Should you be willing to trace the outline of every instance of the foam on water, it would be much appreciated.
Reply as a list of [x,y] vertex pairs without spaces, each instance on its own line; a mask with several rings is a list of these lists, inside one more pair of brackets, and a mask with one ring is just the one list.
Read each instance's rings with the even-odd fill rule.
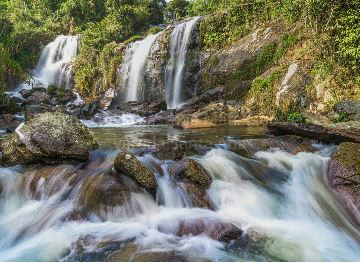
[[144,118],[138,115],[134,114],[128,114],[116,115],[111,113],[111,112],[104,111],[99,113],[98,113],[90,120],[81,120],[83,124],[90,128],[103,127],[121,127],[134,125],[140,123],[144,120]]
[[72,260],[77,252],[75,243],[82,238],[91,237],[89,242],[85,244],[85,252],[97,251],[98,244],[111,241],[115,242],[132,241],[140,251],[177,251],[187,256],[192,260],[244,260],[244,254],[229,251],[224,243],[214,240],[203,234],[194,236],[188,235],[179,236],[175,234],[185,225],[190,225],[195,222],[202,222],[210,226],[218,222],[234,224],[244,230],[253,229],[268,241],[262,244],[262,250],[247,251],[253,260],[327,261],[359,261],[359,228],[333,196],[324,179],[324,173],[330,151],[325,148],[316,153],[301,153],[294,155],[276,150],[256,153],[257,160],[246,159],[223,149],[213,149],[204,156],[195,158],[209,173],[214,178],[207,195],[215,210],[192,207],[186,200],[192,200],[186,192],[177,190],[176,179],[169,176],[167,171],[172,161],[161,161],[148,154],[139,159],[155,172],[159,184],[155,199],[149,194],[141,189],[129,178],[117,175],[122,190],[118,194],[124,193],[124,202],[111,209],[100,208],[101,214],[90,216],[84,221],[76,221],[65,219],[71,213],[81,206],[82,196],[90,191],[85,184],[91,184],[95,187],[104,184],[105,193],[111,190],[112,181],[106,182],[101,178],[112,178],[112,163],[115,153],[109,154],[102,152],[92,156],[92,162],[80,170],[74,166],[64,165],[53,168],[0,168],[1,197],[0,202],[0,260],[6,261],[19,260]]

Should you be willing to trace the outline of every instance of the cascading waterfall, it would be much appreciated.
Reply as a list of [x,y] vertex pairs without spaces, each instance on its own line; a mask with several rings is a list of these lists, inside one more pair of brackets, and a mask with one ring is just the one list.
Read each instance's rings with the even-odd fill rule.
[[[22,260],[27,261],[45,260],[96,261],[107,259],[89,256],[105,254],[106,250],[100,250],[99,244],[112,244],[132,242],[138,247],[138,252],[176,251],[192,261],[241,261],[359,261],[359,226],[341,209],[324,180],[324,173],[332,147],[320,146],[317,153],[300,153],[294,155],[274,149],[255,153],[255,159],[248,159],[223,149],[212,149],[204,156],[195,158],[214,179],[207,193],[214,210],[194,207],[188,202],[193,198],[177,187],[177,179],[168,176],[168,168],[172,161],[161,161],[148,154],[140,158],[156,175],[158,184],[156,200],[127,177],[112,174],[112,165],[116,152],[94,152],[90,163],[81,168],[71,165],[36,168],[0,168],[0,261]],[[235,225],[245,231],[256,231],[261,238],[257,243],[257,249],[249,247],[234,250],[223,243],[203,234],[178,234],[200,224],[204,228],[214,229],[219,223]],[[79,254],[78,246],[85,246],[80,251],[89,257]]]
[[196,23],[199,19],[199,16],[189,21],[179,24],[175,27],[171,35],[170,46],[170,53],[169,60],[167,64],[165,78],[165,82],[167,94],[167,104],[169,109],[174,109],[184,102],[184,97],[182,91],[184,84],[184,72],[186,64],[186,58],[187,52],[191,37],[192,31]]
[[127,47],[125,51],[124,60],[121,67],[120,71],[122,75],[122,90],[125,91],[125,102],[132,101],[138,101],[140,98],[140,92],[143,88],[144,82],[144,73],[147,62],[148,56],[152,46],[156,39],[159,34],[150,34],[143,40],[130,43]]
[[78,45],[78,36],[71,36],[59,35],[55,40],[50,43],[44,48],[42,52],[39,60],[36,67],[33,72],[33,78],[31,83],[24,83],[20,85],[19,90],[25,88],[31,88],[38,85],[46,87],[51,84],[67,89],[71,89],[71,77],[72,67],[70,63],[77,55]]

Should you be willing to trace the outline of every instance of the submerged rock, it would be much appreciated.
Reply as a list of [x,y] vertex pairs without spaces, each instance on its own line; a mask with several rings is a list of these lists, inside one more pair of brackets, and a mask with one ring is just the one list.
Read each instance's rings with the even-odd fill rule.
[[267,127],[270,133],[277,136],[280,135],[294,135],[312,139],[321,141],[329,143],[354,142],[360,142],[359,134],[359,130],[352,129],[348,130],[337,129],[325,127],[319,125],[299,123],[290,123],[278,122],[276,123],[268,123]]
[[165,143],[164,143],[157,146],[155,152],[154,150],[153,155],[159,159],[164,160],[175,160],[173,161],[180,160],[189,155],[194,155],[198,153],[194,150],[192,145],[190,144],[174,141],[170,141]]
[[328,174],[328,178],[330,182],[332,188],[336,191],[340,193],[347,202],[352,211],[354,209],[355,214],[359,216],[360,202],[360,144],[354,143],[346,142],[340,144],[332,155],[329,163]]
[[109,255],[106,261],[113,262],[185,262],[190,261],[186,256],[182,255],[178,252],[174,251],[144,251],[135,244],[127,244],[120,249],[121,250],[116,251]]
[[2,142],[3,153],[2,158],[2,165],[9,166],[19,164],[50,163],[48,164],[60,163],[66,161],[87,161],[89,158],[89,152],[99,147],[91,135],[88,130],[79,120],[74,117],[58,112],[53,113],[47,112],[36,116],[32,119],[26,122],[23,126],[19,126],[17,130]]
[[176,176],[180,178],[184,178],[189,180],[205,188],[209,187],[212,181],[210,177],[206,171],[202,168],[202,166],[192,159],[184,159],[172,165],[169,169],[169,171],[172,176]]
[[157,186],[156,178],[150,169],[143,164],[137,157],[137,156],[132,153],[128,151],[123,150],[119,152],[114,161],[114,167],[116,171],[132,178],[142,186],[148,189],[155,189]]
[[207,195],[206,189],[202,187],[190,182],[185,181],[183,182],[179,182],[178,185],[179,186],[184,189],[190,197],[192,202],[193,207],[197,207],[211,209],[211,206],[210,201]]

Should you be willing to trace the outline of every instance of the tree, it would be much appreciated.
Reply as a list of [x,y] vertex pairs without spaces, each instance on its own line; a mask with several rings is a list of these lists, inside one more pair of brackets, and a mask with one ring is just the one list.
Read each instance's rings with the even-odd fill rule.
[[178,20],[188,15],[188,9],[190,5],[190,2],[186,0],[172,0],[172,1],[168,3],[166,10],[166,18],[169,20]]

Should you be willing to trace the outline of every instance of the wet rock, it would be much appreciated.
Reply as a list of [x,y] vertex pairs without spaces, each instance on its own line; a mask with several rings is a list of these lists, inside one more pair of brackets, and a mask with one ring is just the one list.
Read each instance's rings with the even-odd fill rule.
[[168,233],[174,234],[178,236],[193,235],[191,236],[205,235],[215,240],[223,242],[227,242],[241,238],[242,231],[237,227],[233,224],[210,219],[190,219],[188,220],[183,220],[179,222],[175,228],[169,229],[160,227],[160,229],[158,230]]
[[26,122],[23,126],[19,126],[18,130],[5,139],[2,143],[3,152],[3,156],[2,160],[4,165],[9,166],[19,164],[48,163],[52,164],[67,161],[87,161],[89,157],[89,152],[99,147],[91,135],[88,130],[79,120],[74,117],[58,112],[48,113],[39,114],[32,119]]
[[192,183],[184,181],[183,182],[179,182],[178,185],[179,186],[184,189],[190,197],[192,202],[193,207],[195,207],[211,209],[211,205],[205,189],[193,183]]
[[80,111],[79,117],[82,118],[89,119],[95,115],[95,114],[99,112],[100,108],[100,100],[95,100],[82,106],[81,110]]
[[154,189],[158,186],[154,175],[151,170],[147,167],[132,153],[128,151],[123,150],[119,152],[114,161],[114,167],[117,172],[123,174],[132,178],[142,186],[148,189]]
[[329,143],[354,142],[359,142],[359,130],[344,130],[325,127],[318,125],[299,123],[283,123],[280,122],[276,123],[268,123],[267,127],[270,133],[277,136],[280,135],[294,135],[312,139],[321,141]]
[[350,208],[359,216],[360,202],[360,144],[356,143],[345,142],[340,144],[332,155],[329,163],[328,174],[328,178],[332,188],[337,192],[340,193],[347,202]]
[[157,148],[153,153],[153,155],[159,159],[164,160],[179,160],[186,156],[184,155],[191,154],[189,155],[195,154],[195,153],[191,147],[192,146],[185,143],[175,141],[171,141],[157,146]]
[[25,98],[24,104],[30,105],[45,104],[49,105],[50,103],[51,96],[45,91],[33,91],[30,96],[26,99]]
[[106,261],[113,262],[185,262],[190,261],[188,258],[178,252],[174,251],[144,251],[135,244],[128,244],[124,246],[119,250],[109,255]]
[[148,101],[142,102],[129,102],[125,103],[120,106],[117,107],[118,110],[124,113],[131,113],[139,115],[144,117],[148,117],[157,113],[161,111],[163,111],[167,110],[167,106],[165,100],[159,100],[161,101],[157,101],[149,102]]
[[10,133],[14,131],[19,124],[20,126],[20,122],[14,115],[8,114],[2,114],[4,115],[0,115],[0,130],[4,130],[8,133]]
[[166,110],[155,114],[148,117],[144,120],[144,123],[148,125],[157,125],[174,124],[175,118],[175,110]]
[[210,185],[212,181],[210,177],[206,171],[202,168],[202,166],[192,159],[184,159],[172,165],[169,169],[170,174],[177,177],[187,179],[207,189]]
[[296,154],[300,152],[314,152],[316,149],[312,145],[313,141],[304,139],[300,137],[292,136],[286,136],[288,137],[277,138],[255,139],[237,140],[233,140],[226,142],[230,150],[244,157],[249,158],[253,157],[254,154],[259,151],[265,151],[270,149],[275,148],[288,152],[292,154]]
[[122,206],[126,202],[130,200],[131,193],[130,190],[120,183],[120,182],[116,177],[108,175],[94,175],[96,176],[91,176],[86,179],[80,190],[79,202],[81,206],[86,212],[90,212],[95,214],[99,216],[104,220],[106,220],[108,215],[117,207]]
[[31,96],[31,95],[33,91],[34,90],[26,89],[21,89],[19,93],[21,94],[24,99],[26,99]]

